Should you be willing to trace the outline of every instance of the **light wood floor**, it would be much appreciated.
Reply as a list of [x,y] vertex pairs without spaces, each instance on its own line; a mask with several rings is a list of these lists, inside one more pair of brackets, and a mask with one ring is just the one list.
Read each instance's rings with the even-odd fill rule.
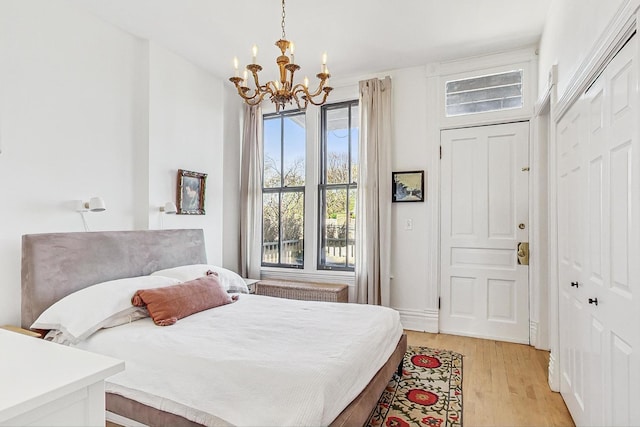
[[548,386],[547,378],[548,352],[525,345],[443,334],[435,334],[406,331],[409,345],[446,349],[463,354],[463,423],[464,427],[483,426],[574,426],[573,421],[559,393],[552,392]]

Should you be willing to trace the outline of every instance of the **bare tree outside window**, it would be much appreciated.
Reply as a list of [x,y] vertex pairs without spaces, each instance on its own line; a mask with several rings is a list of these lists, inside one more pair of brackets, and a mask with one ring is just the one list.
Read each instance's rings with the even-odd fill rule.
[[302,268],[304,263],[304,220],[305,150],[306,146],[305,117],[303,112],[288,112],[283,114],[265,115],[264,120],[264,156],[263,189],[263,234],[262,265]]
[[358,101],[350,101],[343,103],[323,106],[321,118],[322,136],[321,158],[322,158],[319,190],[320,196],[320,228],[318,269],[345,270],[352,271],[355,266],[355,231],[358,167]]

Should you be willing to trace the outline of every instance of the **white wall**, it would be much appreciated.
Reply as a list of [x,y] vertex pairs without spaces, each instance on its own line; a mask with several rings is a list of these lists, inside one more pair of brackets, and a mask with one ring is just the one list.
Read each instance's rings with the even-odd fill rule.
[[586,58],[595,43],[604,31],[620,7],[629,2],[629,0],[563,0],[551,2],[539,48],[539,79],[538,90],[540,96],[548,86],[547,82],[548,74],[553,64],[558,64],[558,96],[562,96],[572,76],[577,72],[579,67]]
[[[222,264],[223,138],[222,83],[207,72],[156,44],[150,42],[149,57],[149,209],[149,228],[204,228],[208,261],[218,265]],[[168,201],[176,201],[177,172],[178,168],[207,174],[206,183],[205,208],[206,215],[167,215],[159,213],[159,207]]]
[[229,84],[225,84],[223,89],[224,105],[224,127],[223,131],[224,147],[224,185],[222,197],[223,235],[222,241],[223,249],[222,266],[235,271],[240,271],[239,250],[239,226],[240,194],[241,134],[242,103],[235,88]]
[[[430,247],[430,241],[439,237],[429,235],[430,206],[433,202],[433,194],[429,190],[430,175],[434,172],[429,168],[428,153],[433,145],[439,146],[439,140],[428,139],[427,130],[427,95],[436,96],[427,92],[426,66],[397,70],[387,73],[392,77],[393,119],[392,171],[425,170],[425,202],[392,204],[391,270],[393,278],[391,282],[391,306],[401,311],[404,325],[412,329],[425,330],[424,323],[420,321],[415,322],[415,317],[422,318],[429,307],[428,295],[438,284],[429,282],[427,255]],[[412,221],[412,230],[406,230],[407,219]]]
[[85,214],[91,231],[158,228],[157,208],[166,201],[175,199],[175,173],[178,168],[207,172],[207,215],[198,218],[182,216],[165,219],[165,227],[201,227],[205,229],[210,261],[222,261],[222,225],[223,151],[222,82],[174,55],[107,24],[65,2],[2,0],[0,5],[0,198],[3,204],[0,225],[0,323],[20,324],[20,279],[21,235],[28,233],[83,231],[81,217],[74,211],[72,201],[102,196],[108,206],[106,212]]

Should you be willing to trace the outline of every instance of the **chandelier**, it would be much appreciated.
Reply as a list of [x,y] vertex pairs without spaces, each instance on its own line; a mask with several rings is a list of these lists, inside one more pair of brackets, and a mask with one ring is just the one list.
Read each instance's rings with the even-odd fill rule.
[[[295,48],[294,43],[287,40],[285,30],[285,0],[282,0],[282,38],[274,43],[280,50],[282,54],[275,59],[279,69],[279,80],[268,81],[264,86],[260,84],[258,74],[262,69],[262,65],[257,64],[257,46],[253,45],[252,56],[252,63],[246,66],[243,77],[239,76],[237,56],[234,60],[235,76],[228,79],[236,86],[238,93],[246,103],[253,106],[259,104],[267,96],[275,104],[277,113],[288,104],[293,105],[294,100],[298,108],[305,109],[309,103],[316,105],[323,105],[332,89],[328,84],[330,75],[326,63],[326,52],[322,58],[321,72],[315,76],[320,80],[317,88],[314,92],[309,92],[309,81],[306,76],[302,83],[294,84],[294,73],[302,68],[295,63],[294,52]],[[288,49],[290,57],[286,55]]]

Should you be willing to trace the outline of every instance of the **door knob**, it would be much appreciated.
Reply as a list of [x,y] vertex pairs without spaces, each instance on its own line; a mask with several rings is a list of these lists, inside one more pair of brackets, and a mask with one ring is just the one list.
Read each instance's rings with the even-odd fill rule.
[[597,306],[598,304],[598,299],[596,298],[589,298],[588,300],[589,304],[593,304]]
[[571,282],[571,287],[575,287],[574,286],[577,288],[579,287],[579,283],[577,282]]

